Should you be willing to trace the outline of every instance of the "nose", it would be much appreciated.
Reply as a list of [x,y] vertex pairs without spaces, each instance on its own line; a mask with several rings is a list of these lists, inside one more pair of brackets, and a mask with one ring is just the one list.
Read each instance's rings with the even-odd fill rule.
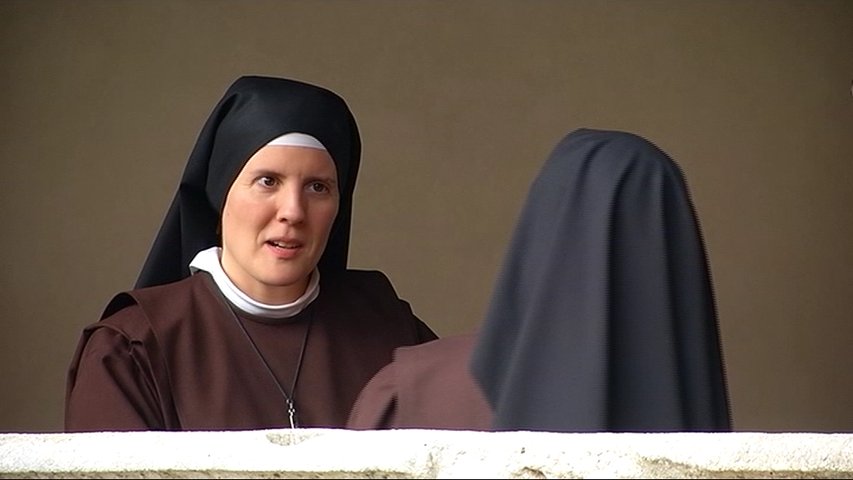
[[277,217],[279,221],[291,224],[300,224],[305,218],[305,200],[300,188],[284,188],[279,193],[277,200]]

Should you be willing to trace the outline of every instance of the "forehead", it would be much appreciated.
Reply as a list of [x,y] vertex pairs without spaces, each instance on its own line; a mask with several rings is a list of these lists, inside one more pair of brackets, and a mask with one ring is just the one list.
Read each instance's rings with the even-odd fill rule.
[[337,172],[335,164],[328,152],[317,148],[294,146],[283,146],[267,145],[258,150],[247,162],[241,172],[247,172],[257,170],[265,170],[284,173],[298,173],[335,177]]

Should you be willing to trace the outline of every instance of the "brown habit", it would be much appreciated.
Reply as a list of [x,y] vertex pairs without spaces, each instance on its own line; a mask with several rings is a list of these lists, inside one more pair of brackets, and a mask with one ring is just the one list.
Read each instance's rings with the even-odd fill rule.
[[242,323],[286,393],[290,395],[307,329],[308,335],[294,396],[299,427],[343,427],[360,388],[384,365],[391,361],[393,348],[433,340],[436,335],[413,314],[407,302],[399,299],[387,278],[380,271],[347,271],[321,276],[320,296],[299,315],[279,322],[243,314],[236,316],[208,274],[200,273],[171,284],[141,289],[117,295],[107,308],[102,320],[85,328],[69,370],[66,404],[66,431],[119,430],[225,430],[287,427],[289,423],[285,398],[237,322]]
[[443,338],[415,346],[398,348],[394,353],[394,361],[378,372],[365,387],[356,402],[347,426],[354,429],[419,428],[460,430],[491,430],[492,412],[486,400],[468,369],[469,361],[475,339],[474,335],[469,334]]

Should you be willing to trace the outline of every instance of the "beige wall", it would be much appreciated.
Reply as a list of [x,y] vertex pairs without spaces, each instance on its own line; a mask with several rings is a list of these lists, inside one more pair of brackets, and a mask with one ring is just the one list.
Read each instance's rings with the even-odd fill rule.
[[852,431],[853,382],[853,255],[849,246],[853,225],[853,2],[845,1],[432,1],[159,1],[0,1],[0,222],[0,296],[3,327],[0,354],[0,432],[50,431],[61,429],[65,371],[81,328],[96,319],[112,293],[131,286],[162,218],[201,124],[228,84],[243,73],[288,76],[324,85],[344,95],[358,118],[363,137],[363,163],[356,195],[351,267],[384,269],[421,317],[443,335],[470,330],[478,324],[526,188],[552,146],[566,132],[580,126],[631,130],[656,142],[682,165],[692,189],[711,257],[737,430]]

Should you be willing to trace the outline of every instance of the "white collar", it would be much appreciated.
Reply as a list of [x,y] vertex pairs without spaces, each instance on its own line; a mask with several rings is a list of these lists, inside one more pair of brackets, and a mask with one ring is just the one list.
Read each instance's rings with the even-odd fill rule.
[[254,300],[236,286],[223,270],[220,262],[221,254],[221,247],[214,246],[198,253],[189,265],[192,275],[199,271],[205,271],[211,274],[214,281],[223,295],[235,306],[246,313],[272,319],[281,319],[295,316],[319,296],[319,285],[320,273],[316,267],[310,277],[308,285],[304,294],[291,303],[276,305],[266,304]]

